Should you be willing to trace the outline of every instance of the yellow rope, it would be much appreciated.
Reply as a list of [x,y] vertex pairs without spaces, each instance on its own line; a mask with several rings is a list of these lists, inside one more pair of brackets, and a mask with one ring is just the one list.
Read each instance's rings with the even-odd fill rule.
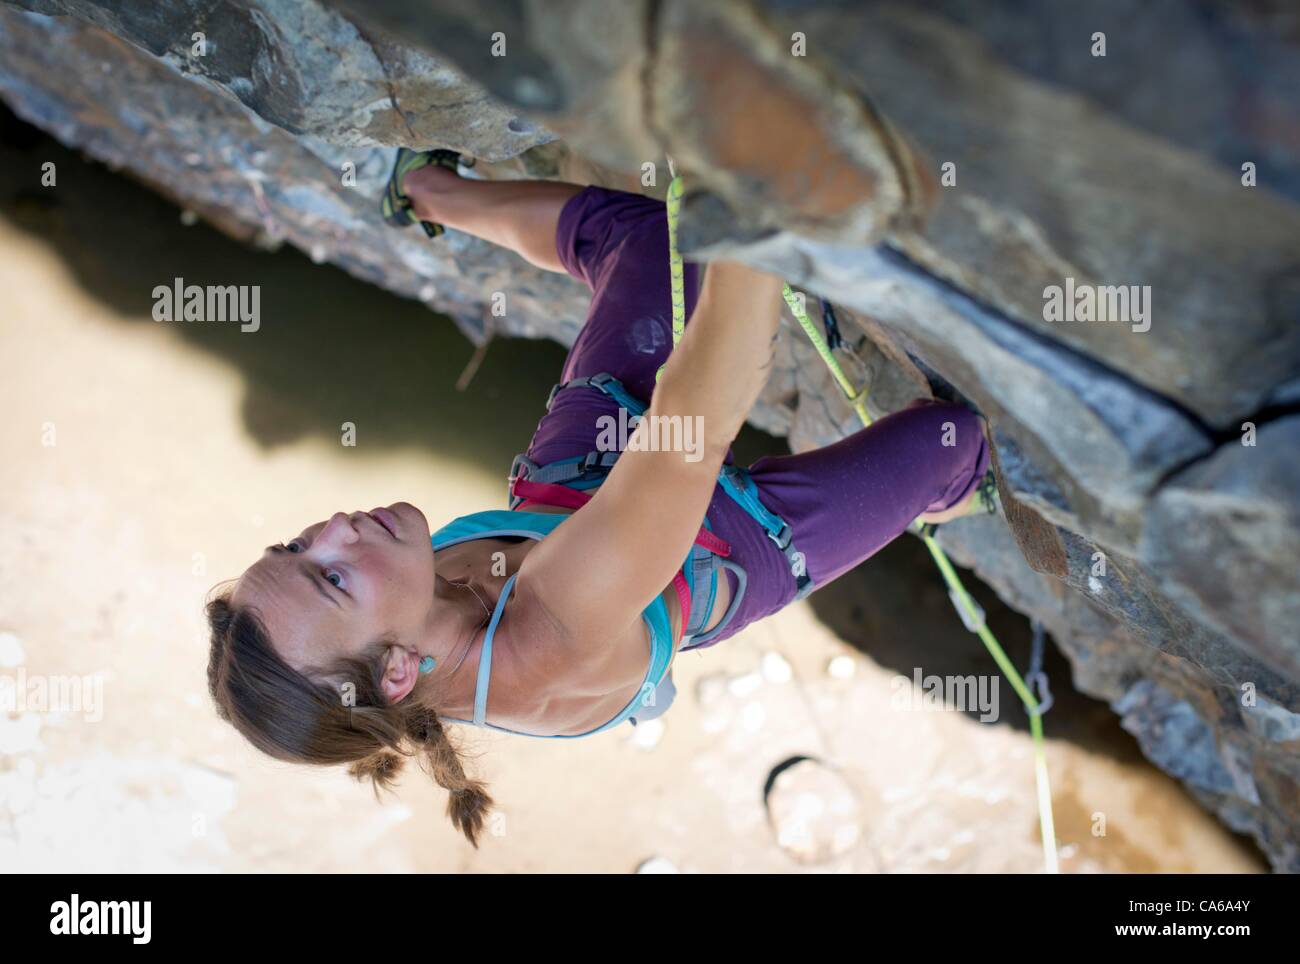
[[864,426],[868,426],[873,422],[865,407],[867,388],[858,393],[841,368],[821,334],[809,317],[804,306],[802,296],[795,293],[787,283],[783,288],[783,295],[787,304],[803,329],[808,335],[819,355],[826,364]]
[[[683,334],[686,320],[683,267],[677,243],[677,225],[682,199],[682,179],[676,172],[670,157],[668,163],[672,177],[667,193],[666,202],[668,221],[669,245],[670,291],[672,310],[672,333],[673,347],[676,348]],[[662,374],[665,366],[661,366],[656,374],[656,385]]]
[[[1029,711],[1031,735],[1034,749],[1035,771],[1041,842],[1047,873],[1057,873],[1059,869],[1054,827],[1053,812],[1039,703],[989,629],[979,608],[966,590],[945,552],[934,538],[915,521],[910,528],[921,537],[937,564],[955,602],[965,613],[978,636]],[[864,426],[873,423],[866,408],[868,386],[857,392],[834,356],[821,332],[808,316],[801,297],[786,284],[782,291],[786,302]],[[681,207],[682,183],[669,157],[669,166],[672,177],[667,194],[673,345],[677,346],[685,327],[685,306],[682,261],[677,246],[677,222]],[[661,366],[656,376],[656,383],[664,370]]]

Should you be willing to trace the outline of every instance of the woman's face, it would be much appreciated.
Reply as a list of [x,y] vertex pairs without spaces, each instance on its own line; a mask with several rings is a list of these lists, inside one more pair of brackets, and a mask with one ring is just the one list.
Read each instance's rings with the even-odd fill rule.
[[232,605],[256,609],[279,655],[297,670],[327,667],[340,657],[358,655],[379,638],[392,638],[400,645],[416,647],[430,630],[430,615],[434,600],[434,558],[425,515],[409,503],[401,502],[369,512],[335,513],[329,520],[311,525],[295,537],[270,547],[241,576],[232,595]]

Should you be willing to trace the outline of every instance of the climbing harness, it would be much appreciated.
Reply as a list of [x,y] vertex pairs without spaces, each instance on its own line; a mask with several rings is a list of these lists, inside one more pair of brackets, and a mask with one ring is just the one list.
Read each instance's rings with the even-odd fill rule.
[[[718,568],[729,568],[737,573],[739,588],[721,624],[709,633],[693,639],[691,646],[682,646],[682,650],[696,648],[714,637],[733,615],[743,596],[746,578],[743,568],[725,558],[731,554],[730,544],[713,534],[707,516],[693,542],[691,552],[683,566],[674,576],[672,585],[678,596],[682,614],[682,642],[700,631],[711,613],[716,589],[716,572]],[[539,466],[525,455],[518,455],[510,479],[510,511],[524,511],[530,505],[538,504],[579,509],[592,498],[591,494],[564,482],[538,482],[534,477],[515,474],[519,466],[537,466],[538,473],[554,477],[557,473],[547,470],[562,469],[579,464],[570,459]],[[693,600],[701,598],[706,591],[708,595],[706,607],[694,606]]]
[[[982,610],[966,590],[946,554],[934,537],[937,526],[916,521],[909,528],[920,536],[934,559],[948,587],[950,596],[965,627],[979,637],[1028,710],[1033,745],[1041,843],[1047,873],[1059,872],[1049,779],[1044,748],[1042,717],[1052,705],[1041,668],[1041,625],[1035,627],[1036,657],[1031,667],[1030,677],[1043,684],[1044,703],[1034,696],[988,627]],[[866,408],[868,386],[857,392],[832,353],[827,341],[808,316],[801,299],[787,283],[783,289],[784,299],[865,428],[873,422]],[[673,348],[677,346],[685,325],[685,306],[680,255],[677,246],[677,220],[681,208],[682,182],[670,157],[668,161],[671,180],[667,193],[667,207],[673,318]],[[988,511],[994,510],[987,477],[981,481],[980,497]],[[823,301],[829,336],[834,315],[826,313]]]
[[[738,610],[748,582],[745,568],[729,558],[730,545],[712,533],[712,525],[706,514],[701,532],[673,583],[682,604],[683,640],[682,652],[713,644]],[[521,510],[534,503],[578,508],[590,498],[584,491],[600,484],[619,458],[621,452],[593,450],[581,455],[540,464],[523,453],[516,455],[509,472],[509,510]],[[796,591],[795,599],[803,598],[815,589],[803,554],[795,547],[791,525],[763,504],[749,470],[725,463],[717,476],[724,492],[758,523],[787,560]],[[552,389],[545,405],[548,412],[560,391],[581,387],[598,390],[618,403],[630,416],[643,416],[648,406],[629,392],[619,379],[606,371],[557,383]],[[736,576],[737,588],[721,621],[708,632],[701,632],[711,616],[721,570],[729,570]]]

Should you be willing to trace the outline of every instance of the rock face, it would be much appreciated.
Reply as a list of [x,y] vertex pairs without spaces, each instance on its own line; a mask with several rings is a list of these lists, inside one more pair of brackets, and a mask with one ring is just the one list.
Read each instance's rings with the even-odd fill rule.
[[[988,416],[995,431],[1004,516],[962,519],[941,529],[941,543],[1019,609],[1042,620],[1074,662],[1076,686],[1110,701],[1147,754],[1235,829],[1253,834],[1278,870],[1300,871],[1300,163],[1293,147],[1300,124],[1300,15],[1282,5],[1109,0],[1085,5],[962,2],[894,3],[529,0],[314,2],[310,0],[8,0],[0,5],[0,93],[19,115],[144,180],[233,233],[273,245],[283,241],[450,314],[477,343],[496,332],[572,342],[585,310],[583,288],[454,231],[442,244],[383,228],[374,208],[394,145],[449,146],[481,159],[474,171],[490,177],[563,177],[663,195],[667,154],[688,174],[681,243],[687,257],[749,260],[836,304],[851,354],[845,365],[880,414],[927,392],[965,398]],[[857,428],[851,408],[793,325],[753,422],[806,449]],[[1124,320],[1067,320],[1049,310],[1049,289],[1096,292],[1132,296]],[[508,294],[504,317],[488,311],[494,291]]]

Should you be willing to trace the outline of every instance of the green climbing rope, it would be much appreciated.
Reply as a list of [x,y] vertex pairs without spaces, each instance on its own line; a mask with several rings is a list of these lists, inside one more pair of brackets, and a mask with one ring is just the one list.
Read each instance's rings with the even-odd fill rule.
[[[915,520],[910,528],[921,537],[934,559],[966,626],[976,633],[1027,709],[1034,751],[1035,773],[1041,842],[1047,873],[1057,873],[1059,869],[1048,771],[1046,763],[1041,706],[986,624],[983,613],[967,591],[943,549],[925,527]],[[869,386],[857,391],[842,369],[821,332],[808,316],[803,298],[786,284],[782,290],[785,301],[864,426],[873,423],[865,405]],[[667,204],[671,285],[673,346],[677,346],[685,327],[685,307],[682,263],[677,244],[677,222],[681,207],[682,181],[669,157],[671,180],[667,194]]]
[[[683,266],[677,242],[677,226],[682,197],[682,180],[676,172],[672,159],[667,158],[671,178],[666,197],[669,241],[670,293],[672,312],[672,331],[673,347],[676,348],[683,334],[686,320]],[[656,385],[665,367],[661,366],[656,374]]]
[[865,406],[868,388],[864,387],[861,392],[856,392],[832,353],[821,333],[810,319],[804,306],[803,296],[794,292],[786,283],[783,288],[783,297],[797,320],[812,342],[815,349],[827,366],[864,426],[868,426],[873,422]]

